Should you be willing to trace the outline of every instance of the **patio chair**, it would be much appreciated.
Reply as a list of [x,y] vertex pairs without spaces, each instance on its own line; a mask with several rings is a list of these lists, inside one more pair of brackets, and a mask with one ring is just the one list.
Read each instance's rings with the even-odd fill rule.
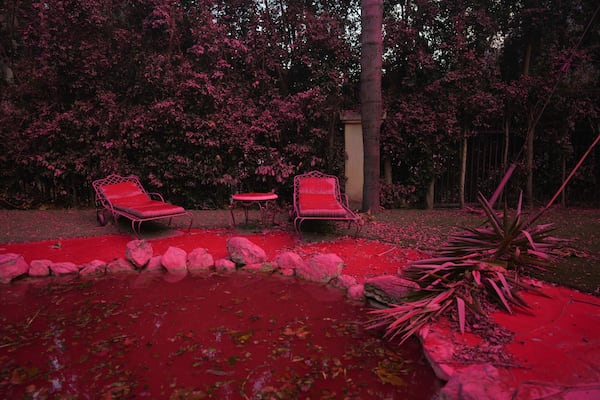
[[150,193],[146,191],[136,176],[123,176],[112,174],[107,177],[93,181],[93,186],[96,193],[96,200],[97,218],[100,225],[105,225],[108,221],[111,215],[116,226],[119,216],[131,220],[132,231],[139,236],[142,222],[163,219],[169,219],[169,226],[173,218],[183,216],[191,218],[187,229],[188,233],[193,223],[193,215],[182,207],[166,203],[161,193]]
[[355,236],[357,236],[362,226],[360,217],[349,208],[348,198],[345,194],[341,193],[339,181],[336,176],[325,174],[319,171],[311,171],[294,177],[294,192],[293,197],[294,215],[294,226],[297,232],[301,232],[301,224],[306,220],[324,220],[348,222],[349,228],[352,223],[356,224],[357,229]]

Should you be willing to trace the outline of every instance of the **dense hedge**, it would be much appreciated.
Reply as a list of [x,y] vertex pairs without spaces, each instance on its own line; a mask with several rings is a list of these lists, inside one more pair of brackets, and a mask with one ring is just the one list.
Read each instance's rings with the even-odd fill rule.
[[[3,150],[0,161],[4,203],[17,204],[49,202],[70,206],[90,204],[92,180],[113,172],[138,175],[150,189],[165,192],[170,199],[190,207],[214,207],[223,205],[232,191],[240,187],[255,189],[288,187],[294,174],[309,167],[339,172],[344,156],[339,152],[340,128],[336,123],[342,97],[344,58],[352,62],[348,47],[342,40],[343,20],[289,5],[285,16],[278,16],[252,12],[253,2],[186,2],[145,0],[133,2],[87,0],[69,1],[20,2],[15,40],[18,44],[13,65],[14,81],[2,85],[1,116]],[[310,22],[310,35],[281,36]]]
[[[276,189],[285,201],[290,199],[294,174],[317,168],[343,177],[343,127],[338,118],[341,110],[356,108],[360,52],[357,46],[360,25],[358,0],[287,1],[219,0],[180,1],[170,0],[8,0],[0,9],[0,65],[3,78],[0,82],[0,206],[24,207],[50,203],[60,206],[85,206],[93,204],[92,180],[111,173],[136,174],[149,189],[161,192],[174,202],[193,208],[223,207],[234,190]],[[507,120],[511,125],[510,135],[521,141],[530,115],[540,115],[539,105],[552,98],[538,126],[536,165],[542,197],[558,186],[561,171],[555,171],[557,153],[571,164],[578,155],[570,139],[578,127],[597,117],[598,94],[576,89],[598,85],[598,64],[584,46],[598,36],[594,30],[575,54],[569,52],[585,25],[592,3],[580,0],[572,4],[549,5],[533,10],[520,9],[522,2],[411,2],[401,5],[386,2],[383,88],[387,115],[382,130],[382,157],[392,166],[393,182],[383,185],[382,197],[384,205],[413,204],[422,200],[431,179],[448,171],[460,140],[483,129],[500,131]],[[528,36],[537,38],[530,76],[518,77]],[[575,71],[552,92],[565,64]],[[498,48],[497,37],[504,37],[505,46]],[[597,162],[591,168],[595,180]]]

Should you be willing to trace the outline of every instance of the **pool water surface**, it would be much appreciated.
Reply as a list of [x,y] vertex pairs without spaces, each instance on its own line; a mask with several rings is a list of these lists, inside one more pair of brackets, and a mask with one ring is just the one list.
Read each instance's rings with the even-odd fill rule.
[[349,301],[340,289],[283,276],[241,272],[181,276],[144,272],[133,274],[116,274],[100,278],[60,277],[20,280],[0,288],[0,397],[8,399],[32,398],[191,399],[431,399],[441,386],[423,355],[417,340],[399,346],[381,339],[382,332],[364,330],[368,309],[362,303]]

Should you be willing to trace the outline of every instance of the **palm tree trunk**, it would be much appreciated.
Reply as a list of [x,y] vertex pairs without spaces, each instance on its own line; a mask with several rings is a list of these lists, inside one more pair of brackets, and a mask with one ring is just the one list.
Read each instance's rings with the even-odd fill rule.
[[382,118],[382,100],[381,89],[382,67],[382,34],[383,0],[361,0],[361,21],[362,27],[361,44],[362,48],[361,55],[361,87],[360,91],[362,128],[363,132],[364,162],[363,211],[379,212],[380,205],[379,192],[380,168],[380,133]]

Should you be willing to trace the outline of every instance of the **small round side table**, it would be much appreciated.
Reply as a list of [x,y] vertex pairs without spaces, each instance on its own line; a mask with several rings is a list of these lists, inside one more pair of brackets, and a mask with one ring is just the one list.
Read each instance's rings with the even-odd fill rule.
[[273,223],[275,215],[274,211],[276,200],[278,199],[278,195],[274,193],[267,193],[251,192],[249,193],[239,193],[232,195],[230,209],[233,225],[236,225],[234,210],[237,207],[242,207],[244,212],[246,225],[248,222],[248,216],[249,208],[256,205],[259,209],[261,217],[261,221],[264,225],[270,211],[272,215],[271,223]]

